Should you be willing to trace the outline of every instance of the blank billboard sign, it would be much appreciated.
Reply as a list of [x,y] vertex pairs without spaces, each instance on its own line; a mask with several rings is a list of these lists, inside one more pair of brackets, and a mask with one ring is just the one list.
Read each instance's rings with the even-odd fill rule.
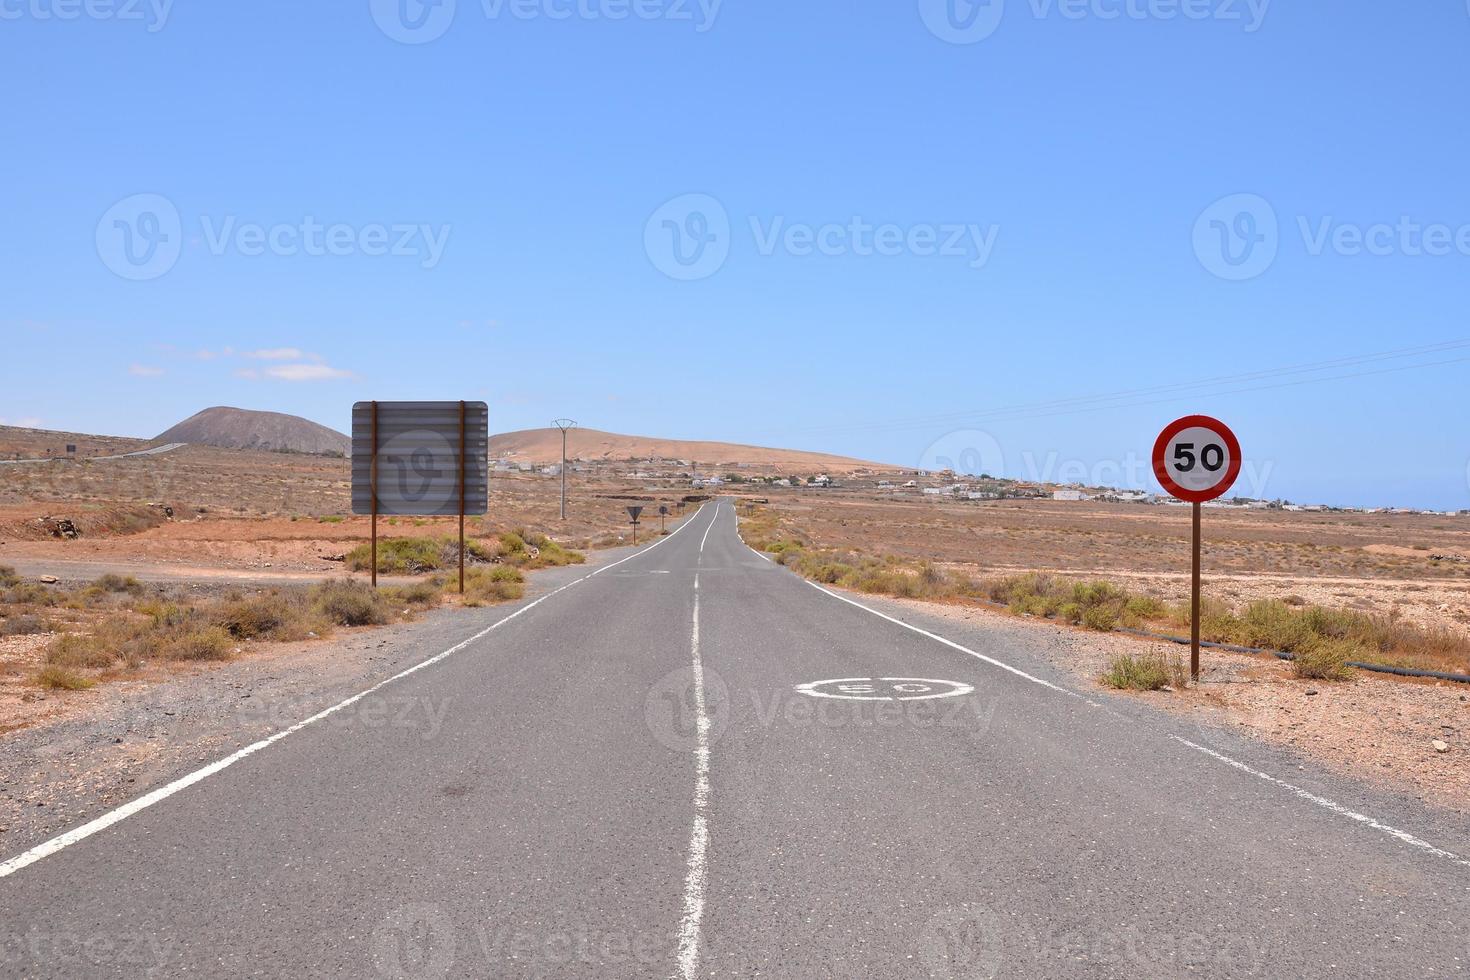
[[461,514],[461,480],[463,476],[463,514],[485,514],[488,508],[488,406],[482,401],[387,402],[358,402],[353,407],[352,486],[353,513],[373,514],[373,462],[376,454],[377,514],[391,516],[457,516]]

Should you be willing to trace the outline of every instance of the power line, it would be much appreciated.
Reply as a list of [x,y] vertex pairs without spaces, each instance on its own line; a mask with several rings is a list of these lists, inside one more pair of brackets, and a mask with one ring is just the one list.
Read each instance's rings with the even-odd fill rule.
[[[1416,347],[1405,348],[1232,375],[1124,390],[1111,393],[1063,398],[990,409],[863,423],[855,423],[787,430],[794,433],[896,431],[931,427],[935,425],[987,421],[1015,421],[1163,403],[1186,397],[1213,396],[1274,389],[1459,363],[1470,358],[1459,358],[1406,365],[1374,371],[1339,374],[1259,386],[1227,387],[1244,383],[1319,372],[1341,367],[1356,366],[1470,348],[1470,338]],[[1140,396],[1180,392],[1174,397],[1136,401]]]

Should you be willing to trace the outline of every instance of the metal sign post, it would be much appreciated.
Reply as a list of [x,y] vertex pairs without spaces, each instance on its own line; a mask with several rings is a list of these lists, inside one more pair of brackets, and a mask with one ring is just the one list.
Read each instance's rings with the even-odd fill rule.
[[465,591],[465,524],[466,490],[466,404],[462,399],[459,404],[459,504],[458,527],[459,538],[458,547],[459,594],[463,595]]
[[661,536],[666,533],[666,528],[665,524],[666,518],[669,512],[667,505],[660,505],[659,509],[660,523],[660,530]]
[[378,515],[457,517],[458,523],[460,592],[465,590],[466,543],[465,516],[488,511],[488,406],[483,402],[372,402],[358,402],[353,409],[353,513],[371,515],[371,574],[374,587],[378,581]]
[[640,505],[634,505],[626,508],[630,516],[633,530],[633,543],[636,547],[637,541],[637,529],[639,525],[639,518],[644,508]]
[[1207,416],[1195,415],[1179,419],[1167,426],[1156,440],[1152,458],[1154,472],[1162,487],[1173,496],[1192,505],[1191,629],[1191,679],[1197,684],[1200,674],[1200,620],[1201,602],[1202,504],[1225,494],[1236,480],[1242,465],[1241,448],[1236,436],[1223,422]]
[[371,450],[370,477],[371,509],[371,585],[377,588],[378,564],[377,527],[378,517],[378,402],[374,400],[371,404]]

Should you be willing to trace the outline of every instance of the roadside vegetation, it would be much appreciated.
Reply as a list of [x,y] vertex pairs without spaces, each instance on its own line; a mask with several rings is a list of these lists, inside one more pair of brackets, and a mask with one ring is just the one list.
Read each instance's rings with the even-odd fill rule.
[[[521,529],[501,533],[487,540],[466,539],[466,566],[503,564],[526,570],[584,563],[587,557],[580,552],[566,548],[544,534]],[[459,557],[459,546],[456,538],[396,537],[381,539],[378,544],[378,570],[380,574],[419,574],[457,568]],[[346,555],[346,566],[355,571],[369,571],[372,563],[370,542],[359,545]]]
[[1188,680],[1188,670],[1180,656],[1153,652],[1137,656],[1126,654],[1114,658],[1100,678],[1103,684],[1114,689],[1141,691],[1157,691],[1182,689]]
[[[418,613],[437,606],[458,589],[458,576],[449,572],[409,584],[377,589],[356,580],[330,580],[311,587],[281,587],[204,599],[181,590],[144,585],[133,579],[108,574],[89,584],[71,589],[24,580],[6,565],[0,568],[0,638],[37,636],[44,644],[34,683],[49,690],[80,691],[103,681],[135,675],[149,665],[205,663],[229,660],[254,644],[293,642],[328,637],[335,629],[378,626],[410,620]],[[526,580],[520,566],[501,564],[469,568],[463,605],[476,607],[523,597]],[[565,563],[583,558],[553,547],[547,560]]]
[[[783,526],[767,508],[741,515],[741,532],[747,544],[811,580],[867,593],[937,601],[978,602],[1002,606],[1015,615],[1047,618],[1104,633],[1120,628],[1166,634],[1188,634],[1191,616],[1188,603],[1169,605],[1155,596],[1134,592],[1104,580],[1082,581],[1045,573],[1030,573],[982,581],[930,563],[818,547],[802,532]],[[1236,609],[1208,599],[1200,612],[1201,639],[1292,654],[1296,677],[1338,681],[1351,677],[1350,660],[1378,665],[1470,673],[1470,639],[1450,630],[1422,627],[1392,614],[1378,615],[1279,600],[1261,600]],[[1140,658],[1120,658],[1102,679],[1111,686],[1150,690],[1179,685],[1172,678],[1147,687],[1160,677],[1175,678],[1170,663]]]

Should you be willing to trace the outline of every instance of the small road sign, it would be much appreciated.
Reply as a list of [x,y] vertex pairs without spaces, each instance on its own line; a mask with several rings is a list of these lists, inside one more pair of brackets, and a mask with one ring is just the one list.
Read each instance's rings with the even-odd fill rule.
[[1175,421],[1165,428],[1156,441],[1153,453],[1153,470],[1163,488],[1178,499],[1197,504],[1225,495],[1237,478],[1242,464],[1240,445],[1235,435],[1223,422],[1207,416],[1193,415]]
[[1190,415],[1170,423],[1157,438],[1152,457],[1155,474],[1163,488],[1172,495],[1191,504],[1192,518],[1191,659],[1191,679],[1198,683],[1200,669],[1201,554],[1202,550],[1201,505],[1225,494],[1236,481],[1242,465],[1241,447],[1235,435],[1223,422],[1208,416]]
[[640,505],[635,506],[629,506],[626,508],[631,518],[631,522],[635,524],[639,523],[639,518],[644,508]]

